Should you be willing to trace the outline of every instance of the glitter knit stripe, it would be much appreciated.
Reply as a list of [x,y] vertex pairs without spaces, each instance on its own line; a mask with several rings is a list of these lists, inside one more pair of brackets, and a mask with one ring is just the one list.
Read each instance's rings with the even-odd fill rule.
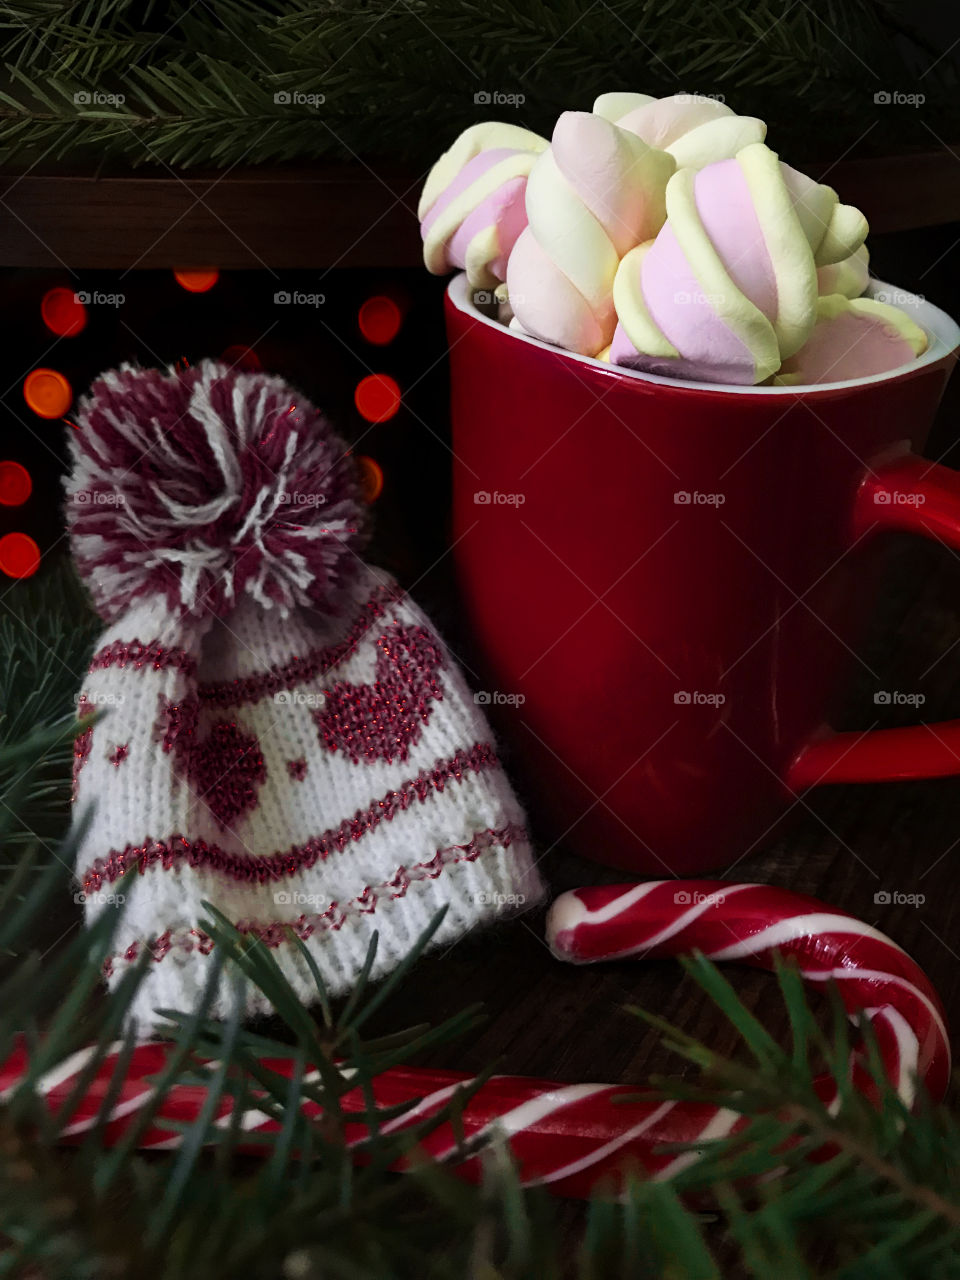
[[133,641],[125,642],[118,639],[103,647],[94,654],[89,665],[89,673],[113,667],[141,669],[147,667],[157,670],[179,668],[189,679],[196,676],[196,660],[182,648],[164,646],[159,640],[142,642],[136,637]]
[[[338,931],[351,917],[374,914],[382,902],[403,898],[412,884],[428,879],[436,879],[449,867],[465,862],[473,862],[490,848],[506,849],[517,840],[525,841],[529,837],[523,825],[511,823],[499,829],[479,832],[466,844],[440,848],[429,861],[401,867],[387,880],[377,885],[368,885],[357,897],[345,903],[332,903],[321,913],[302,913],[298,918],[285,922],[237,921],[238,932],[257,938],[272,949],[290,941],[293,934],[305,941],[318,931]],[[168,930],[148,943],[134,941],[122,952],[107,957],[104,962],[105,975],[111,976],[118,961],[133,962],[139,957],[143,945],[147,946],[154,961],[160,961],[173,950],[185,953],[196,950],[206,956],[213,950],[214,940],[202,930],[195,928],[178,932]]]
[[215,871],[239,881],[266,883],[297,874],[345,848],[349,842],[360,840],[370,831],[434,792],[442,792],[449,780],[459,781],[464,773],[500,768],[495,751],[489,743],[477,743],[469,750],[437,762],[352,817],[303,844],[266,856],[244,856],[228,852],[203,840],[190,840],[178,833],[167,840],[149,840],[140,846],[129,845],[122,851],[114,851],[105,859],[97,858],[81,879],[85,893],[97,892],[106,883],[113,883],[134,866],[142,873],[157,864],[165,870],[178,869],[184,863],[192,867]]
[[[197,691],[200,702],[222,708],[236,707],[252,703],[320,676],[338,665],[351,655],[372,625],[387,613],[386,606],[403,598],[404,592],[397,584],[379,586],[365,603],[343,640],[334,645],[317,649],[264,672],[228,681],[201,684]],[[131,643],[117,640],[99,650],[90,662],[90,672],[112,667],[150,667],[156,670],[177,667],[190,678],[196,677],[196,660],[182,649],[164,647],[157,639],[145,643],[136,638]]]

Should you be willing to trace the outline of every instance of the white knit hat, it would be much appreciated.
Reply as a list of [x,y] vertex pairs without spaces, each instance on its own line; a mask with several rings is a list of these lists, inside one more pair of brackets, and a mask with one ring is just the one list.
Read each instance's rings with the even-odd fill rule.
[[[164,373],[123,366],[95,382],[69,438],[74,469],[67,483],[67,516],[75,560],[108,627],[95,651],[80,699],[80,714],[106,713],[75,742],[76,818],[94,801],[92,820],[79,847],[77,868],[89,922],[115,905],[118,878],[134,865],[142,871],[121,886],[126,901],[106,974],[113,985],[146,946],[153,955],[132,1013],[149,1024],[155,1008],[191,1008],[204,988],[213,942],[199,927],[208,900],[244,932],[263,939],[302,998],[314,998],[315,986],[289,928],[305,941],[332,994],[354,982],[375,929],[380,935],[374,977],[397,964],[441,904],[449,909],[433,941],[448,943],[476,924],[535,903],[542,895],[518,803],[497,760],[489,729],[460,672],[424,615],[387,574],[360,560],[363,514],[349,453],[314,407],[277,378],[205,363]],[[225,1014],[233,987],[223,978],[212,1012]],[[246,1012],[267,1012],[264,997],[247,989]]]

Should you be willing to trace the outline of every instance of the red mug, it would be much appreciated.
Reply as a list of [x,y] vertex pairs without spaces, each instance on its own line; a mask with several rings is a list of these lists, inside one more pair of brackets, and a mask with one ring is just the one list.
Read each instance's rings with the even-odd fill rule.
[[[960,775],[960,721],[857,733],[832,733],[827,725],[872,601],[878,532],[912,530],[960,549],[960,474],[919,457],[956,357],[960,329],[943,311],[915,298],[902,304],[931,336],[928,352],[900,371],[817,387],[749,388],[684,382],[610,367],[511,331],[475,308],[462,275],[451,282],[445,300],[450,354],[453,440],[453,543],[466,618],[478,650],[484,700],[511,749],[511,766],[542,830],[587,857],[641,874],[695,875],[736,861],[758,845],[802,790],[814,784]],[[877,702],[904,695],[877,689]]]

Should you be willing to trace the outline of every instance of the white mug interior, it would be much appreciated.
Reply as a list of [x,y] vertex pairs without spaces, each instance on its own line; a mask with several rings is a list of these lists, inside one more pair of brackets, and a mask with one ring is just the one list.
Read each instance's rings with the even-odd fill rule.
[[891,302],[909,315],[927,333],[929,344],[923,355],[894,369],[859,378],[819,384],[797,384],[786,386],[758,386],[694,381],[635,371],[562,349],[506,327],[497,320],[484,314],[474,303],[465,273],[460,273],[451,280],[447,290],[451,302],[459,310],[507,335],[515,341],[529,343],[567,359],[598,368],[609,374],[677,389],[684,388],[738,394],[774,396],[795,396],[802,391],[811,394],[831,394],[838,390],[892,380],[937,362],[960,348],[960,327],[948,314],[925,299],[907,291],[871,278],[864,295]]

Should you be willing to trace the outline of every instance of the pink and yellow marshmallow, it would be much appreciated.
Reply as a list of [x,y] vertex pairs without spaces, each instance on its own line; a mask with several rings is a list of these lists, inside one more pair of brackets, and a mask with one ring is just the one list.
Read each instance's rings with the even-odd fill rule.
[[665,188],[675,169],[675,159],[598,115],[584,112],[565,112],[556,123],[550,148],[537,159],[525,188],[528,225],[517,240],[507,264],[507,290],[514,315],[512,326],[543,340],[581,354],[595,355],[610,344],[617,323],[611,290],[621,258],[640,241],[655,236],[665,217]]
[[770,377],[807,342],[817,317],[818,268],[842,262],[857,252],[867,233],[867,223],[860,211],[839,202],[835,192],[785,165],[759,141],[699,171],[678,169],[666,189],[666,223],[653,241],[639,245],[623,258],[614,281],[614,298],[619,322],[611,347],[610,362],[683,379],[756,385]]
[[466,129],[432,167],[424,186],[418,208],[426,267],[435,275],[463,268],[473,289],[491,289],[505,279],[507,259],[527,221],[524,198],[528,176],[537,158],[548,146],[546,139],[519,126],[496,122],[483,122]]
[[878,300],[860,297],[850,298],[838,293],[818,299],[816,323],[810,336],[800,351],[785,361],[773,381],[774,385],[812,385],[857,379],[889,371],[909,363],[927,349],[927,335],[903,310]]
[[740,116],[721,101],[699,95],[679,94],[659,99],[637,93],[613,92],[598,96],[593,107],[594,113],[634,133],[649,145],[673,155],[678,169],[688,167],[698,169],[719,160],[732,157],[749,144],[765,140],[766,124],[757,118]]
[[841,294],[849,298],[856,298],[863,294],[869,282],[869,251],[864,243],[854,254],[840,262],[818,268],[818,290],[821,295]]

